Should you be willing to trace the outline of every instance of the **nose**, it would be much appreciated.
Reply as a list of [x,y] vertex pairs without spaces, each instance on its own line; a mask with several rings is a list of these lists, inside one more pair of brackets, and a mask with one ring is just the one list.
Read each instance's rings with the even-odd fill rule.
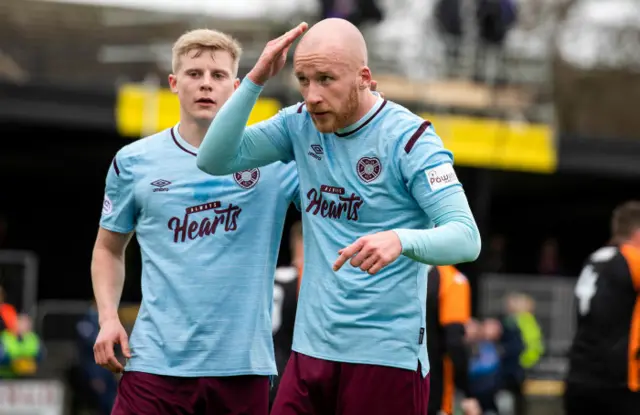
[[211,75],[212,74],[206,73],[202,76],[201,80],[202,80],[200,87],[201,90],[207,91],[211,91],[213,86],[213,79]]
[[320,88],[312,82],[308,87],[306,91],[306,95],[305,100],[309,106],[313,106],[317,105],[321,103],[323,99],[321,93]]

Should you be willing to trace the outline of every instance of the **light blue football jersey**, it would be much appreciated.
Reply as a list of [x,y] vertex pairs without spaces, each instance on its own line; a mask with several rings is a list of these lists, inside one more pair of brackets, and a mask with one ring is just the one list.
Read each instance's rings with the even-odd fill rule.
[[298,182],[295,164],[276,163],[223,177],[214,177],[200,171],[196,165],[197,149],[181,139],[177,126],[126,146],[118,152],[109,169],[100,227],[123,234],[135,231],[142,253],[142,303],[130,340],[132,356],[125,370],[184,377],[276,374],[272,339],[271,312],[275,268],[287,209],[298,193]]
[[[285,109],[271,119],[248,128],[245,136],[255,139],[247,148],[254,148],[263,136],[272,144],[261,153],[266,159],[273,158],[276,152],[281,160],[296,160],[300,179],[300,193],[302,200],[305,263],[295,327],[293,349],[306,355],[334,361],[380,365],[416,370],[420,361],[423,375],[429,371],[425,337],[426,265],[403,256],[373,276],[347,264],[335,273],[332,268],[340,250],[366,235],[394,229],[429,229],[435,223],[428,213],[440,211],[439,201],[463,190],[454,172],[452,154],[446,150],[430,124],[400,105],[379,98],[375,106],[355,125],[334,134],[324,134],[317,131],[304,105],[300,104]],[[256,150],[247,162],[258,163]]]

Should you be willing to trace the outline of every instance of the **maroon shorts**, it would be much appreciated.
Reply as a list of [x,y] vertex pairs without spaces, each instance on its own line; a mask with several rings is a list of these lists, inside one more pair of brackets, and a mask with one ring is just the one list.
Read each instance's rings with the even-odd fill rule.
[[111,415],[222,415],[267,415],[269,410],[269,391],[270,385],[269,378],[265,376],[244,376],[191,378],[163,376],[139,372],[124,372],[118,387],[118,393]]
[[294,352],[291,356],[279,385],[279,389],[270,415],[423,415],[427,413],[429,393],[429,376],[422,378],[420,366],[417,371],[373,365],[342,363],[318,359]]

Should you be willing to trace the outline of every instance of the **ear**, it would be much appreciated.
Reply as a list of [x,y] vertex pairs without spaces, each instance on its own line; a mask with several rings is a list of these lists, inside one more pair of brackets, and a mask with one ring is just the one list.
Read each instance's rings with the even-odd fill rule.
[[168,76],[168,80],[170,88],[170,89],[173,93],[177,93],[178,92],[177,85],[177,76],[173,74],[171,74]]
[[359,75],[360,79],[360,83],[359,88],[362,90],[366,89],[370,89],[372,80],[372,76],[371,71],[367,66],[365,66],[360,69],[360,73]]
[[239,78],[236,78],[234,82],[234,92],[239,87],[240,83],[241,82]]

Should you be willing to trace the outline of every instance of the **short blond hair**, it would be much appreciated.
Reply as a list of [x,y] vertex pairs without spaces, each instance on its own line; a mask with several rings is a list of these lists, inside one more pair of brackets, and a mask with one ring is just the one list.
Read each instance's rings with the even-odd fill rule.
[[184,33],[174,44],[172,50],[172,70],[174,74],[179,70],[180,64],[180,58],[195,50],[198,56],[204,51],[223,51],[227,52],[231,55],[233,62],[233,76],[237,75],[240,58],[242,53],[242,49],[240,44],[236,39],[229,35],[219,31],[208,29],[197,29]]

